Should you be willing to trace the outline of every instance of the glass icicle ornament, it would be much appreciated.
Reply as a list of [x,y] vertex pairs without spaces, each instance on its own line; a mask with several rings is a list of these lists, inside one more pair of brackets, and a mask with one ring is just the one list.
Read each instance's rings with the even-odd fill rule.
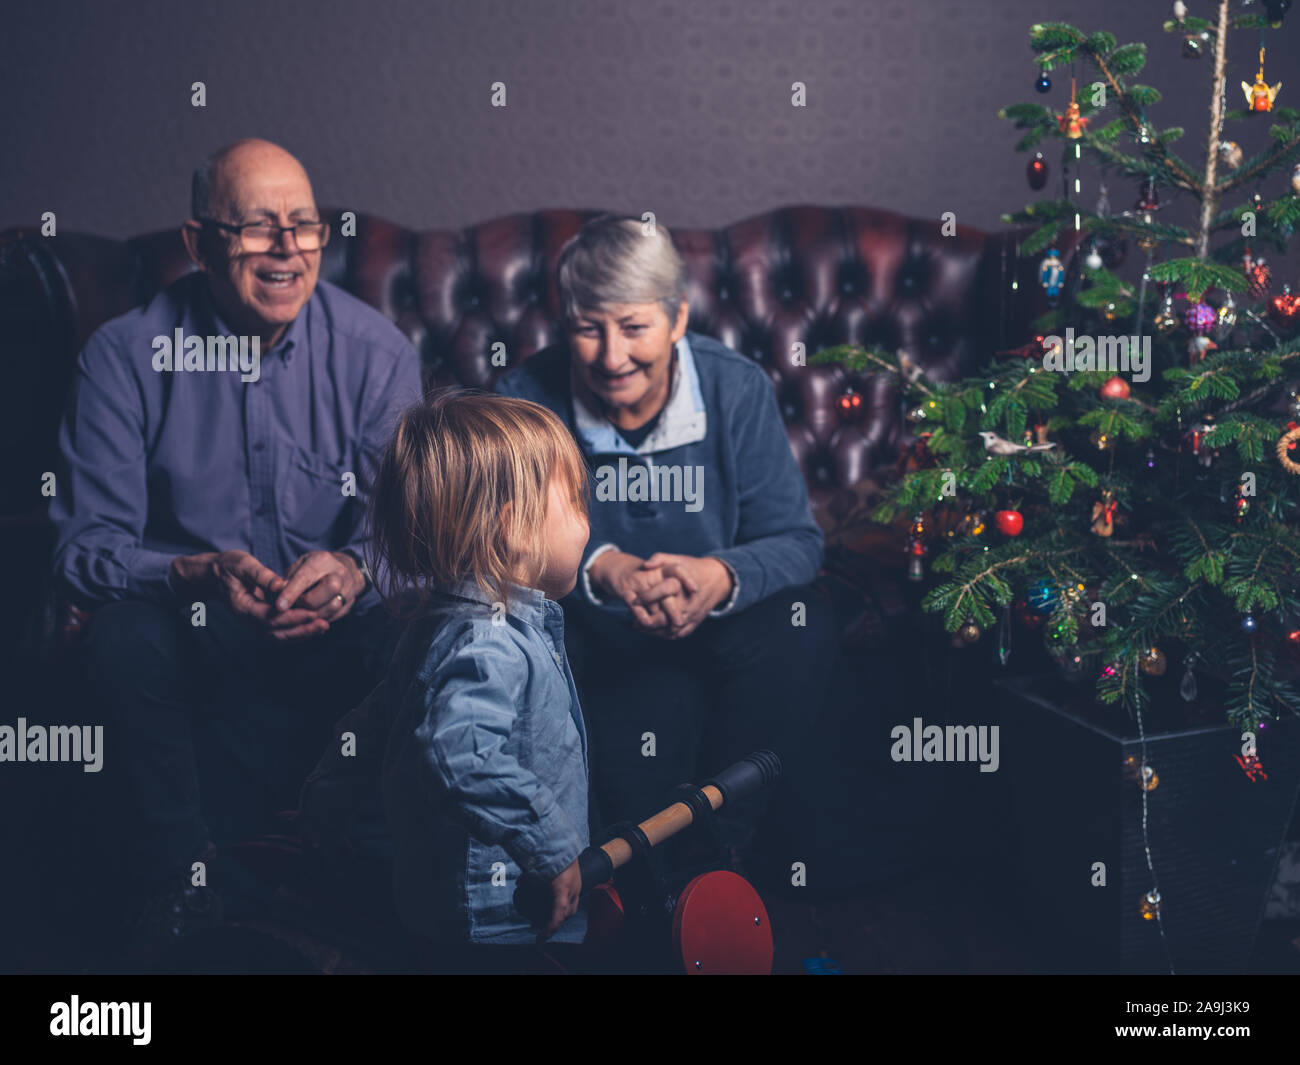
[[1154,325],[1160,333],[1168,334],[1178,328],[1179,322],[1175,308],[1172,293],[1166,292],[1162,300],[1161,305],[1154,318]]
[[916,582],[923,580],[924,576],[923,559],[927,553],[923,538],[926,528],[922,514],[918,512],[914,517],[905,551],[909,557],[908,580]]
[[1230,292],[1228,293],[1224,301],[1217,311],[1217,322],[1215,326],[1214,333],[1216,340],[1221,341],[1225,340],[1236,326],[1238,313],[1236,305]]
[[1198,694],[1198,688],[1194,668],[1197,656],[1193,653],[1188,655],[1184,661],[1185,670],[1179,686],[1179,692],[1182,699],[1186,702],[1194,702]]

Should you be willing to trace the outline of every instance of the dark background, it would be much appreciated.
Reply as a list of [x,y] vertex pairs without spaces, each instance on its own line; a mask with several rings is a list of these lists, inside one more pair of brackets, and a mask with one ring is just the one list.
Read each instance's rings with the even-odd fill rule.
[[[1165,94],[1150,119],[1188,129],[1175,150],[1200,165],[1210,96],[1211,62],[1181,58],[1179,38],[1159,29],[1171,9],[1165,0],[593,0],[311,0],[228,0],[219,4],[50,0],[9,10],[2,18],[5,59],[0,65],[0,227],[37,224],[42,211],[55,210],[60,229],[120,238],[175,225],[188,214],[189,172],[216,145],[253,134],[279,142],[300,156],[314,180],[318,203],[368,211],[414,228],[458,228],[505,214],[550,206],[653,211],[665,225],[718,226],[789,203],[867,205],[925,218],[954,210],[960,223],[1001,229],[1000,215],[1032,200],[1012,125],[995,117],[1000,106],[1028,99],[1063,108],[1069,94],[1069,71],[1057,69],[1051,94],[1037,96],[1027,28],[1057,18],[1149,44],[1149,65],[1139,78]],[[1267,80],[1284,82],[1280,103],[1300,102],[1295,15],[1270,38]],[[1243,106],[1238,81],[1255,76],[1254,34],[1230,34],[1229,104]],[[1229,132],[1250,156],[1267,142],[1267,118]],[[1132,208],[1137,189],[1119,178],[1110,182],[1113,210]],[[1094,205],[1099,174],[1084,167],[1082,201]],[[1166,198],[1166,218],[1191,220],[1190,203]],[[190,85],[199,79],[207,85],[207,108],[192,108]],[[1047,146],[1054,192],[1060,177],[1060,142]],[[808,84],[808,107],[789,104],[794,80]],[[494,81],[507,84],[507,108],[488,105]],[[1192,0],[1191,14],[1212,15],[1211,0]],[[1270,178],[1269,193],[1286,191],[1286,175]],[[1277,281],[1297,281],[1299,256]]]
[[[321,204],[368,212],[414,228],[459,228],[511,213],[556,206],[654,213],[667,226],[716,227],[787,204],[858,204],[930,219],[952,210],[961,224],[998,231],[1001,214],[1060,190],[1060,143],[1046,146],[1053,182],[1039,195],[1027,188],[1017,132],[996,111],[1021,100],[1063,108],[1069,97],[1069,70],[1054,70],[1051,94],[1035,94],[1029,25],[1054,18],[1150,45],[1149,65],[1138,79],[1165,93],[1149,117],[1159,127],[1186,126],[1178,154],[1201,166],[1211,90],[1209,60],[1182,59],[1179,37],[1162,33],[1168,0],[378,0],[228,0],[219,4],[47,0],[0,13],[0,226],[38,226],[42,212],[56,211],[60,230],[121,238],[175,226],[189,213],[189,173],[213,148],[243,136],[261,136],[281,143],[304,161]],[[825,787],[856,802],[852,824],[871,824],[874,834],[847,840],[839,891],[888,875],[907,858],[952,859],[954,848],[1009,842],[1008,828],[962,795],[991,781],[970,774],[953,782],[901,772],[880,753],[875,792],[856,788],[845,759]],[[962,897],[946,874],[904,888],[864,915],[856,902],[809,917],[781,914],[782,928],[823,921],[803,938],[848,941],[870,971],[924,970],[1017,969]],[[899,629],[886,652],[858,663],[847,681],[887,708],[935,707],[973,721],[974,677],[987,679],[989,643],[958,653]],[[1280,104],[1300,105],[1299,7],[1280,33],[1270,33],[1266,77],[1283,83]],[[30,921],[19,938],[28,970],[64,968],[79,948]],[[1238,82],[1254,78],[1257,45],[1253,33],[1230,35],[1229,106],[1243,105]],[[65,937],[89,915],[60,909],[71,888],[23,881],[24,901],[3,909],[31,913],[35,892],[51,892]],[[1260,118],[1225,131],[1251,156],[1267,143],[1268,119]],[[865,749],[866,724],[853,718],[827,740],[827,750]],[[1109,198],[1116,213],[1134,206],[1135,183],[1112,178]],[[1193,202],[1166,193],[1164,218],[1191,223]],[[1084,166],[1082,203],[1095,204],[1099,173]],[[809,107],[790,107],[791,81],[807,83]],[[490,107],[492,82],[507,84],[508,107]],[[1263,190],[1270,198],[1287,190],[1287,175],[1274,175]],[[191,85],[206,83],[207,108],[191,107]],[[70,769],[58,779],[74,790],[93,782]],[[52,698],[43,691],[13,701],[17,711]],[[74,864],[80,854],[75,833],[58,843]],[[1297,282],[1300,253],[1276,280]],[[1192,14],[1211,15],[1211,0],[1189,0]]]

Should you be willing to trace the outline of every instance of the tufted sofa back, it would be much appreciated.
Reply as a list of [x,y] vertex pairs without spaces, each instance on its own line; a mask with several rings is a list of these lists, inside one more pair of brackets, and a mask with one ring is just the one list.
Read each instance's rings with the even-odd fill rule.
[[[903,427],[890,381],[879,374],[860,378],[838,368],[800,365],[793,351],[802,342],[808,355],[835,343],[859,343],[906,351],[936,379],[953,379],[973,371],[996,349],[1025,341],[1030,318],[1042,309],[1032,263],[1013,257],[1014,234],[989,235],[964,226],[945,237],[939,223],[867,208],[787,207],[716,229],[672,229],[690,272],[690,328],[716,337],[761,364],[771,378],[794,450],[808,481],[815,509],[896,455]],[[365,214],[355,216],[355,235],[344,236],[342,213],[328,210],[333,235],[320,274],[387,314],[410,337],[421,357],[426,384],[489,387],[505,368],[492,366],[494,344],[504,343],[508,368],[560,337],[560,315],[553,270],[563,243],[596,211],[546,210],[500,218],[461,230],[417,232]],[[7,382],[3,421],[7,456],[18,456],[2,512],[12,517],[41,511],[40,475],[53,467],[57,426],[76,353],[99,324],[139,304],[191,268],[177,229],[118,242],[75,233],[46,238],[33,229],[16,229],[0,234],[0,331]],[[852,388],[864,402],[847,410],[837,400]]]

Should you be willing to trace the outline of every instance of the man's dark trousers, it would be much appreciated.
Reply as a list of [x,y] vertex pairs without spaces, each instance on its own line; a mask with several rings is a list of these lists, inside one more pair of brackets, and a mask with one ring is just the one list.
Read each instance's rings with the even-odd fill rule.
[[171,606],[129,600],[97,608],[81,638],[93,716],[104,723],[104,782],[116,802],[99,815],[108,819],[107,839],[125,860],[119,874],[138,889],[187,873],[209,840],[220,845],[264,828],[277,811],[296,808],[300,784],[333,738],[333,724],[377,683],[396,625],[382,607],[344,617],[322,635],[283,645],[221,603],[207,602],[205,624],[195,626],[190,604]]

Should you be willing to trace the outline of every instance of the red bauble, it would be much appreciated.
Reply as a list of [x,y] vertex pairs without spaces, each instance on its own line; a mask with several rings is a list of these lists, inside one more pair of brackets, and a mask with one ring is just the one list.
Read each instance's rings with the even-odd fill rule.
[[1033,190],[1040,190],[1045,187],[1049,174],[1049,168],[1040,151],[1028,163],[1026,172],[1029,185]]
[[1290,335],[1300,324],[1300,298],[1290,293],[1288,288],[1271,300],[1268,307],[1268,315],[1283,331]]
[[1100,389],[1101,397],[1107,399],[1127,399],[1130,395],[1130,386],[1122,377],[1114,376],[1103,383]]
[[863,396],[855,390],[850,387],[838,397],[838,404],[842,414],[849,417],[856,415],[862,408]]
[[1013,537],[1019,535],[1023,528],[1024,520],[1020,512],[1013,510],[1000,510],[995,513],[995,521],[999,530],[1005,535]]
[[1261,261],[1249,265],[1246,269],[1246,277],[1250,284],[1249,293],[1250,297],[1255,300],[1263,299],[1267,294],[1271,285],[1271,268]]

